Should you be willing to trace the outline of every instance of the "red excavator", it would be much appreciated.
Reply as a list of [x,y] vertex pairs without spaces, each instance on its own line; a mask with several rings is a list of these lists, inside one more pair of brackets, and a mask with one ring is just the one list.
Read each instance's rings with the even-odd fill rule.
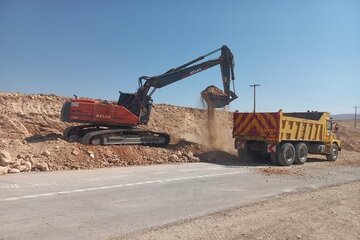
[[[143,76],[139,78],[139,87],[135,93],[120,93],[117,103],[113,102],[91,100],[75,98],[65,102],[61,111],[61,120],[67,122],[86,123],[82,125],[69,127],[64,130],[64,139],[71,141],[81,140],[83,144],[105,145],[120,144],[137,144],[155,146],[167,146],[171,138],[168,134],[164,133],[141,130],[138,126],[147,124],[149,120],[153,101],[152,96],[156,89],[161,88],[210,68],[219,64],[221,69],[222,79],[224,91],[215,88],[223,94],[215,94],[214,91],[208,91],[204,90],[201,94],[209,107],[216,108],[223,108],[236,98],[233,81],[233,91],[230,90],[230,82],[234,80],[234,59],[233,55],[228,47],[224,45],[220,48],[180,66],[169,70],[161,75],[151,77]],[[216,59],[206,61],[196,64],[195,63],[220,50],[222,55]]]

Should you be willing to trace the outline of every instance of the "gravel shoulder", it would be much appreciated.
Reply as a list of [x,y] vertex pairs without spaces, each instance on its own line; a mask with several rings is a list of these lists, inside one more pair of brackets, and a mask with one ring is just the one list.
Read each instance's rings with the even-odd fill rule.
[[136,239],[140,240],[149,239],[239,239],[340,239],[360,239],[360,180],[348,183],[321,188],[314,190],[305,190],[300,192],[283,194],[276,197],[267,198],[260,202],[238,208],[216,213],[199,218],[186,221],[121,237],[115,237],[110,240],[128,239]]

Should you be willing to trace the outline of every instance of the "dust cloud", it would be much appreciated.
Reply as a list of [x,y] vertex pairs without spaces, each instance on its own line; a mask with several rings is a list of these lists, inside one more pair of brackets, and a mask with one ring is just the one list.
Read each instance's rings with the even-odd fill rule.
[[206,103],[201,97],[202,103],[202,107],[207,110],[207,118],[206,125],[201,135],[202,139],[201,138],[201,143],[213,149],[227,152],[232,154],[236,154],[234,147],[234,142],[232,136],[232,129],[228,125],[228,119],[225,119],[226,115],[221,112],[227,111],[225,106],[221,111],[206,105]]

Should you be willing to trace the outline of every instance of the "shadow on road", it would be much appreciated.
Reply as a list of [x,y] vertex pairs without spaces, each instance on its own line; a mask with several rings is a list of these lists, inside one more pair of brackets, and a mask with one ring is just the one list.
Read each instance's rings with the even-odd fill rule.
[[222,165],[229,167],[248,166],[266,166],[271,165],[270,160],[266,158],[262,157],[253,158],[249,159],[241,159],[236,155],[231,154],[223,151],[208,151],[210,152],[205,152],[198,155],[198,158],[199,156],[201,162],[204,162],[213,164]]
[[184,140],[181,140],[174,144],[170,144],[167,148],[173,150],[182,150],[187,149],[192,150],[197,147],[201,153],[196,155],[201,160],[199,161],[203,162],[230,167],[249,166],[267,166],[271,165],[270,159],[263,156],[258,156],[246,159],[240,159],[236,154],[232,154],[221,150],[207,151],[203,148],[203,146],[196,143]]
[[308,157],[307,161],[306,162],[311,163],[314,162],[312,163],[318,162],[322,162],[326,161],[326,159],[324,155],[323,158]]

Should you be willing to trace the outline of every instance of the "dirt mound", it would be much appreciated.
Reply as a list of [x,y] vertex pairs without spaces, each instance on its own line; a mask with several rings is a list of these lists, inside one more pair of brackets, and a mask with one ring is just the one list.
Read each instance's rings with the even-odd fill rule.
[[[141,128],[157,131],[165,132],[171,135],[171,144],[167,149],[142,146],[88,146],[77,143],[68,143],[62,139],[62,131],[69,125],[60,121],[60,112],[62,105],[68,98],[51,95],[38,94],[0,93],[0,150],[8,152],[12,158],[6,167],[8,172],[12,172],[37,170],[88,169],[102,167],[155,164],[173,162],[198,162],[201,153],[209,150],[206,132],[207,114],[205,110],[165,105],[155,105],[148,125]],[[231,115],[228,111],[216,113],[223,116],[224,121],[221,126],[229,131],[223,133],[231,140]]]
[[29,95],[13,93],[0,93],[0,138],[18,139],[22,137],[28,137],[37,134],[62,133],[63,130],[67,125],[63,123],[59,120],[59,112],[63,103],[67,98],[59,97],[54,95],[34,94]]
[[342,145],[343,149],[351,151],[355,151],[360,152],[360,123],[358,123],[358,127],[356,129],[353,124],[354,124],[353,120],[342,120],[340,121],[339,122],[339,126],[340,125],[338,133],[336,134],[338,138],[342,141]]

